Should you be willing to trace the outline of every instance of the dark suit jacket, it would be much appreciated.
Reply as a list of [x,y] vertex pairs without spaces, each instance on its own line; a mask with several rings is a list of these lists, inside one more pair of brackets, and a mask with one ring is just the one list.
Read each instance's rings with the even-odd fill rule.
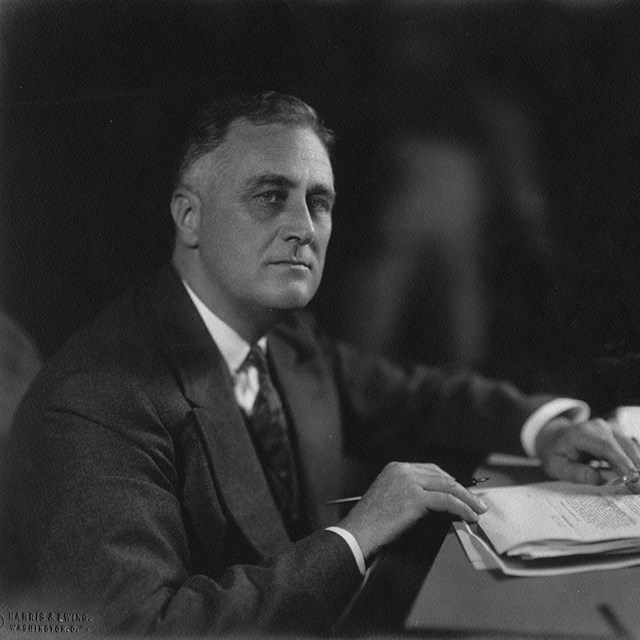
[[525,419],[545,399],[524,397],[509,385],[419,367],[408,372],[323,337],[308,316],[298,315],[269,334],[269,349],[279,387],[295,430],[310,517],[318,531],[293,544],[288,538],[233,395],[231,379],[226,366],[175,272],[168,266],[149,282],[134,288],[90,325],[74,336],[38,377],[23,403],[13,429],[2,470],[0,527],[5,598],[28,603],[38,611],[56,606],[90,613],[89,628],[119,632],[211,633],[251,629],[318,631],[332,625],[362,580],[348,545],[337,535],[320,528],[340,520],[336,507],[324,507],[325,500],[363,490],[364,461],[379,463],[392,458],[436,457],[453,446],[474,452],[477,461],[490,449],[519,451],[518,434]]

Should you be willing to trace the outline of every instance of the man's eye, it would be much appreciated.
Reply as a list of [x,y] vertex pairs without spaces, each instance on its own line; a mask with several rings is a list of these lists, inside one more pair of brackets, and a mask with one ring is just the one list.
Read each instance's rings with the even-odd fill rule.
[[285,201],[285,196],[283,192],[275,190],[270,190],[260,193],[257,197],[264,203],[270,205],[280,204]]
[[331,212],[332,207],[330,202],[327,199],[319,197],[314,197],[309,200],[308,206],[310,210],[317,213],[327,213]]

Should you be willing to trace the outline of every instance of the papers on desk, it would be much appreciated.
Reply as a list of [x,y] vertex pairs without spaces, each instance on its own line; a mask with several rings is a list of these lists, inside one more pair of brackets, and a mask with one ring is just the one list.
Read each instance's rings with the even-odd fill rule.
[[471,527],[465,523],[455,523],[456,532],[471,562],[477,569],[498,569],[509,575],[526,576],[553,575],[640,565],[640,495],[634,495],[624,488],[605,486],[597,487],[552,481],[526,485],[491,488],[476,491],[489,506],[489,510],[481,516],[479,524]]

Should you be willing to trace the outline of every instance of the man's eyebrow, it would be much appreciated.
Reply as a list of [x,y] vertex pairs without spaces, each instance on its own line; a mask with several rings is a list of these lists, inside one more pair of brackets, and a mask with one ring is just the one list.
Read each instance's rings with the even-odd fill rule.
[[308,191],[309,195],[318,195],[327,197],[331,199],[331,200],[335,200],[337,195],[333,189],[321,184],[312,185]]
[[247,181],[247,190],[253,190],[265,186],[272,186],[284,188],[294,188],[296,185],[294,181],[287,177],[280,174],[261,174],[256,176],[255,176]]

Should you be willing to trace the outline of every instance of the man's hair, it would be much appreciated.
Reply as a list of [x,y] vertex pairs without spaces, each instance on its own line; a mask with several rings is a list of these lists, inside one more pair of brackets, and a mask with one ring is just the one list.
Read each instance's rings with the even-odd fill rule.
[[255,95],[239,95],[216,98],[196,114],[190,126],[179,154],[174,179],[174,187],[178,187],[187,171],[196,161],[214,150],[224,142],[230,126],[234,121],[243,118],[255,125],[281,124],[312,129],[329,154],[335,141],[334,133],[326,127],[314,109],[296,97],[271,91]]

